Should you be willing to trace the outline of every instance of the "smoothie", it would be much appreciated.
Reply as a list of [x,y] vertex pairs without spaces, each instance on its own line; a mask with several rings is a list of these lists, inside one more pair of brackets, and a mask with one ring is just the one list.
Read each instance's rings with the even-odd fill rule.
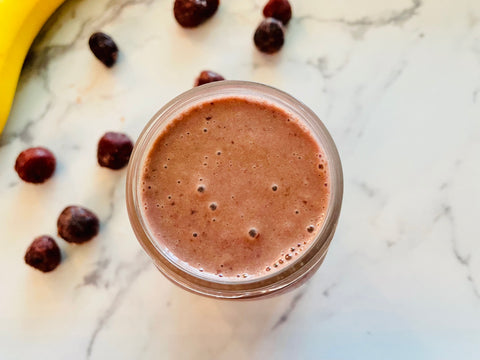
[[149,149],[141,171],[139,199],[143,218],[150,233],[163,248],[185,265],[196,271],[218,277],[244,279],[270,274],[296,260],[310,245],[321,228],[329,204],[330,188],[328,164],[322,148],[306,126],[286,111],[265,101],[246,97],[225,97],[196,105],[181,114],[166,127]]

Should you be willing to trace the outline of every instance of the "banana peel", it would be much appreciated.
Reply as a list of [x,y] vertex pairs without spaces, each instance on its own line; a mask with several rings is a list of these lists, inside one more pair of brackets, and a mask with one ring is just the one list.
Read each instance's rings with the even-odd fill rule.
[[65,0],[0,0],[0,98],[0,134],[1,134],[8,118],[15,93],[22,66],[31,44],[43,25],[53,13]]

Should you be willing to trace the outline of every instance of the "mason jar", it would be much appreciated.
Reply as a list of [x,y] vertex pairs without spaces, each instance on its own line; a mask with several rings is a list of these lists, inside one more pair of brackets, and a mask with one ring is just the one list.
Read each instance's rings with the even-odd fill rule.
[[[263,298],[284,292],[303,284],[319,268],[325,257],[336,228],[340,213],[343,193],[343,179],[341,162],[335,144],[325,126],[312,110],[304,104],[288,94],[272,87],[252,82],[226,80],[212,83],[193,88],[176,97],[160,109],[147,124],[136,142],[128,167],[126,186],[126,198],[128,215],[133,229],[138,241],[160,271],[171,281],[181,287],[194,293],[218,299],[248,299]],[[289,113],[308,129],[321,147],[325,155],[329,171],[330,196],[324,220],[314,239],[306,249],[287,264],[279,269],[263,275],[244,278],[220,278],[196,271],[177,258],[153,236],[146,222],[140,201],[141,191],[141,174],[147,156],[155,141],[168,125],[187,110],[200,104],[227,97],[236,97],[264,101]]]

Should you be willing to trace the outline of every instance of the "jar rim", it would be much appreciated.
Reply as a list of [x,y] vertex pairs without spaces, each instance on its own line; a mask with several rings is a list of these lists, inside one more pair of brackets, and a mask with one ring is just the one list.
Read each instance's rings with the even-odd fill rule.
[[[343,176],[340,158],[334,141],[323,123],[309,107],[285,92],[270,86],[255,82],[232,80],[224,80],[192,88],[174,98],[162,107],[145,126],[134,147],[127,170],[126,192],[127,210],[131,225],[139,242],[161,272],[172,281],[186,289],[207,296],[219,298],[251,298],[282,290],[306,275],[323,259],[336,227],[340,212],[343,195]],[[308,128],[324,152],[329,167],[330,197],[325,218],[321,228],[312,242],[299,257],[289,264],[269,274],[258,277],[233,279],[225,278],[216,278],[207,274],[193,272],[174,258],[173,254],[167,254],[149,232],[141,214],[139,202],[138,184],[144,160],[157,136],[179,115],[196,104],[232,96],[250,98],[254,100],[263,100],[293,114],[301,124]]]

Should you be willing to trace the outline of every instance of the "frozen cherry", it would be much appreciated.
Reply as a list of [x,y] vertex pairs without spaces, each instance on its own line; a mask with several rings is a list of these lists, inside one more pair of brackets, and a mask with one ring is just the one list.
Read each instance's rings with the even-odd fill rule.
[[45,148],[41,147],[33,147],[25,150],[18,155],[15,165],[15,170],[21,179],[27,182],[34,183],[42,183],[51,177],[55,170],[56,164],[56,159],[52,152]]
[[24,259],[27,264],[43,272],[49,272],[53,270],[60,264],[61,260],[61,253],[59,248],[57,244],[54,239],[49,236],[46,235],[35,238],[34,240],[28,248],[25,254]]
[[220,0],[206,0],[207,7],[206,9],[205,16],[208,18],[214,15],[218,8]]
[[271,17],[276,19],[280,21],[286,26],[290,20],[292,15],[292,11],[291,6],[288,0],[270,0],[265,6],[263,10],[264,17]]
[[79,206],[69,206],[63,210],[58,219],[57,222],[58,235],[68,242],[80,244],[89,240],[98,234],[99,228],[99,219],[94,213],[87,209]]
[[219,0],[175,0],[173,9],[175,18],[179,24],[183,27],[188,28],[196,27],[203,23],[209,18],[214,15],[219,5]]
[[204,70],[206,71],[202,71],[196,79],[195,84],[195,86],[199,86],[207,83],[224,80],[226,79],[221,75],[215,72],[208,70]]
[[130,138],[125,134],[113,132],[108,132],[99,140],[97,152],[97,159],[100,166],[116,170],[122,168],[127,165],[133,148],[133,144]]
[[274,53],[281,49],[284,43],[284,28],[281,22],[273,18],[265,18],[260,24],[256,30],[254,37],[254,42],[259,51],[269,54]]
[[115,63],[117,59],[118,55],[118,48],[116,44],[112,38],[108,35],[104,33],[100,32],[96,32],[90,36],[89,41],[89,45],[91,50],[97,59],[99,59],[104,65],[108,67],[112,67]]

